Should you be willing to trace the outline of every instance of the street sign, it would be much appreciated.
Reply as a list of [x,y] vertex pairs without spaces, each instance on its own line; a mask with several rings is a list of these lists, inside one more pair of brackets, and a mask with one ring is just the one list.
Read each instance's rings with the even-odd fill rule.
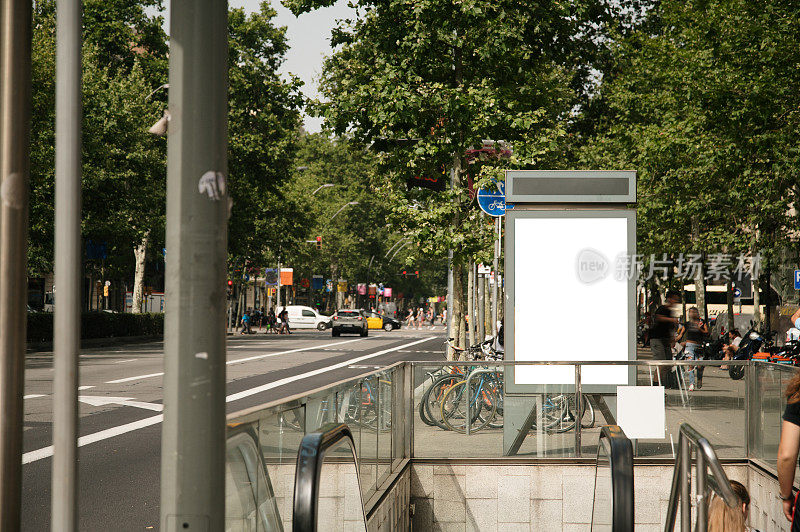
[[796,290],[800,290],[800,270],[795,270],[794,273],[794,287]]
[[[734,288],[733,293],[735,298],[739,299],[742,295],[742,291],[741,289],[737,287],[738,288]],[[795,277],[797,283],[797,274]]]
[[506,207],[505,200],[505,182],[494,181],[498,190],[479,189],[477,195],[478,205],[485,213],[491,216],[504,216]]
[[482,264],[478,264],[477,271],[478,269],[478,274],[483,275],[489,275],[491,271],[491,270],[490,266]]

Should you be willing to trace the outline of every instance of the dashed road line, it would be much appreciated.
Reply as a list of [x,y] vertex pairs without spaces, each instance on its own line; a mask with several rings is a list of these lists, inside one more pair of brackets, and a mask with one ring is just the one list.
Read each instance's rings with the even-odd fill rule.
[[[294,353],[313,350],[321,350],[326,347],[345,344],[363,340],[359,338],[350,340],[342,341],[329,344],[324,344],[321,346],[313,346],[272,353],[258,355],[236,359],[226,361],[227,366],[228,365],[246,362],[277,356]],[[164,376],[163,372],[148,374],[106,381],[105,384],[117,384],[155,377]]]

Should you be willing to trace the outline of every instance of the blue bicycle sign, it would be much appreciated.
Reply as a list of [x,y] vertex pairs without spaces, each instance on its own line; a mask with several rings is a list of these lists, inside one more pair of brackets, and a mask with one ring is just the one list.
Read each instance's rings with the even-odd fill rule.
[[477,199],[479,207],[487,214],[491,216],[503,216],[506,210],[504,182],[494,182],[498,190],[479,189],[477,193]]

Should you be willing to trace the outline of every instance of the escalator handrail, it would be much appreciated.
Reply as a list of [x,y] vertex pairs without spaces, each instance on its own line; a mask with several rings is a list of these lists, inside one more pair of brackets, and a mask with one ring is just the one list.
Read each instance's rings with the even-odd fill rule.
[[633,461],[633,450],[631,442],[618,425],[605,425],[601,429],[598,451],[598,461],[603,446],[607,445],[612,485],[612,532],[630,532],[634,530],[634,484]]
[[[360,477],[353,436],[347,424],[330,423],[323,426],[316,432],[306,434],[301,441],[297,458],[294,492],[293,517],[293,532],[313,532],[317,530],[317,513],[321,471],[326,451],[344,440],[349,444],[355,466],[357,477]],[[359,480],[359,494],[360,492],[360,478]]]

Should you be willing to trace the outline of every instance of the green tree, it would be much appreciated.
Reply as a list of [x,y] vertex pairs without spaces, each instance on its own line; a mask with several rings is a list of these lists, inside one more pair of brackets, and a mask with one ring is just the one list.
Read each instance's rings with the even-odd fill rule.
[[633,167],[639,171],[639,245],[641,252],[659,254],[686,251],[709,253],[759,252],[768,255],[787,245],[787,236],[797,220],[791,208],[797,198],[798,84],[798,35],[793,29],[800,18],[798,7],[789,2],[669,1],[653,3],[639,27],[624,35],[620,33],[609,43],[609,62],[599,92],[590,106],[598,119],[596,129],[583,138],[582,159],[587,166]]
[[[587,81],[594,39],[606,13],[600,2],[547,2],[534,5],[509,1],[472,0],[465,2],[422,0],[355,1],[358,15],[355,21],[341,21],[333,33],[332,44],[338,48],[324,64],[321,91],[328,101],[314,106],[335,134],[350,134],[354,141],[364,145],[387,138],[389,147],[378,159],[380,172],[389,178],[381,195],[393,203],[397,223],[419,243],[420,251],[442,257],[454,250],[454,318],[462,324],[462,271],[465,264],[488,245],[491,229],[477,212],[466,190],[467,172],[466,150],[481,146],[483,139],[505,140],[512,144],[517,157],[512,164],[533,165],[549,161],[546,157],[563,131],[563,125]],[[452,169],[454,188],[446,193],[404,188],[407,179],[417,176],[444,178]],[[296,14],[331,3],[327,0],[284,0]],[[489,161],[475,178],[481,185],[500,172]]]

